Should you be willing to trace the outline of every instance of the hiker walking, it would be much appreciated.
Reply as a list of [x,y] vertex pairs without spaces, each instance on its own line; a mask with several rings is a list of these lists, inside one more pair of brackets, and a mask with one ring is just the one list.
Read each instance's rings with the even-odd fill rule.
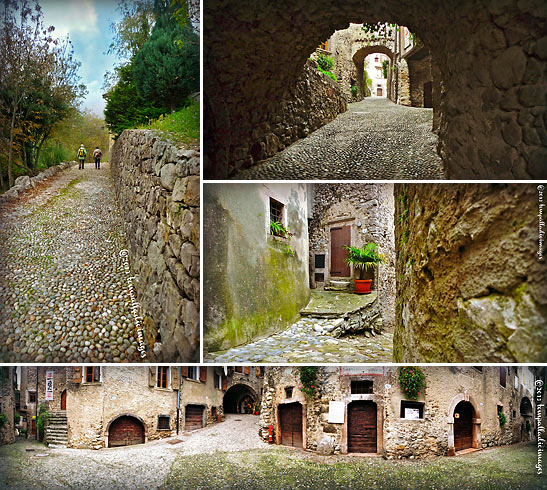
[[102,153],[98,146],[97,146],[93,153],[93,157],[95,162],[95,169],[100,169],[100,160],[102,156]]
[[79,169],[84,169],[84,163],[87,153],[85,149],[83,144],[82,143],[80,147],[78,150],[77,155],[79,162]]

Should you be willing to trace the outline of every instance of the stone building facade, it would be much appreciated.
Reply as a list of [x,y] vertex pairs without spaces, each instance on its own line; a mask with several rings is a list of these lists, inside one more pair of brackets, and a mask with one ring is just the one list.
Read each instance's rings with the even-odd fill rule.
[[254,413],[260,409],[264,369],[252,366],[226,367],[184,366],[180,367],[158,366],[139,367],[119,366],[76,366],[72,367],[43,366],[27,368],[22,374],[23,378],[38,377],[37,403],[44,404],[51,415],[45,433],[45,442],[54,447],[61,445],[77,448],[99,448],[143,443],[203,427],[221,421],[226,409],[227,413]]
[[15,440],[15,420],[14,422],[16,405],[14,385],[15,379],[15,368],[8,366],[0,366],[0,445],[9,444],[13,443]]
[[[535,423],[530,416],[534,402],[535,368],[511,366],[489,366],[423,367],[426,385],[416,400],[407,399],[399,384],[398,367],[333,366],[317,367],[318,394],[312,398],[303,393],[297,367],[267,367],[260,423],[260,436],[267,441],[271,425],[276,443],[311,450],[323,454],[339,454],[354,453],[379,454],[389,459],[420,458],[432,455],[453,455],[460,452],[513,443],[533,439]],[[506,416],[506,422],[502,427],[499,412]]]

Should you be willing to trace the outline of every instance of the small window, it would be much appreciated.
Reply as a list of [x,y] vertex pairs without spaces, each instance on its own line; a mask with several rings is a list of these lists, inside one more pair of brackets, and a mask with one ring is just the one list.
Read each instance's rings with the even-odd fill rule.
[[316,269],[325,268],[325,254],[316,254],[315,257],[315,267]]
[[497,405],[497,412],[499,417],[499,414],[503,413],[503,406],[501,405]]
[[286,398],[291,398],[293,394],[293,387],[285,387],[285,394]]
[[401,400],[401,408],[400,417],[406,419],[423,419],[424,403],[404,400]]
[[324,273],[316,273],[314,274],[315,282],[324,282]]
[[157,381],[156,386],[160,388],[163,388],[168,389],[169,367],[165,366],[158,366],[157,369]]
[[261,366],[259,368],[259,375],[260,377],[264,377],[265,373],[265,367]]
[[351,381],[351,394],[372,394],[373,392],[373,382],[371,381],[361,380],[357,380],[355,381]]
[[327,51],[327,45],[328,41],[326,41],[322,43],[318,46],[318,49],[321,49]]
[[29,397],[29,403],[36,403],[36,392],[32,391],[33,392],[29,391],[28,393]]
[[235,372],[240,373],[242,373],[242,368],[241,366],[237,366],[234,368]]
[[270,222],[276,222],[283,223],[283,211],[284,205],[278,201],[272,198],[270,198]]
[[216,389],[222,390],[222,377],[219,373],[215,371],[214,374],[214,385]]
[[502,387],[506,387],[506,368],[504,367],[500,367],[500,384]]
[[197,380],[199,380],[199,366],[189,366],[188,369],[188,379]]
[[170,419],[169,415],[159,415],[158,418],[158,430],[169,430],[170,428]]
[[211,409],[211,415],[214,421],[215,420],[216,422],[217,418],[217,407],[213,406]]
[[516,418],[516,410],[513,410],[512,413],[512,417],[513,419]]
[[100,382],[100,367],[92,366],[86,366],[85,369],[85,382],[87,383],[91,383]]
[[481,366],[473,366],[475,369],[481,372],[483,371],[483,367]]

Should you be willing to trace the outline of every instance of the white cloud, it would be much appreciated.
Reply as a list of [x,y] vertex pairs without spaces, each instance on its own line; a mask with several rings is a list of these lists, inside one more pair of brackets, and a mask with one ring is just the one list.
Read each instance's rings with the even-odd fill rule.
[[93,0],[73,0],[63,1],[55,0],[53,1],[44,2],[43,8],[45,24],[55,26],[54,34],[58,37],[65,37],[68,33],[73,40],[75,36],[82,34],[96,34],[99,32],[98,23],[98,15]]

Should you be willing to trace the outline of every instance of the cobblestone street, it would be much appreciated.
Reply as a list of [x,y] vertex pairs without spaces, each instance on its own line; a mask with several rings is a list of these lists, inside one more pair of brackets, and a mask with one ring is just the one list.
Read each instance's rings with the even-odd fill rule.
[[416,179],[442,179],[444,175],[441,161],[436,152],[437,137],[432,131],[432,109],[417,108],[397,105],[385,98],[368,98],[360,102],[349,104],[348,110],[333,121],[269,159],[237,174],[233,179],[349,179],[353,180]]
[[126,248],[121,217],[117,210],[108,164],[103,164],[99,171],[89,162],[83,171],[74,166],[46,184],[45,188],[25,193],[14,202],[4,204],[0,209],[0,344],[0,361],[68,362],[133,361],[139,360],[129,308],[129,291],[120,251]]
[[328,325],[339,320],[337,319],[302,318],[282,333],[267,337],[248,344],[232,348],[226,351],[205,354],[205,361],[222,363],[237,362],[276,362],[289,363],[312,362],[322,363],[351,362],[392,362],[392,355],[393,335],[389,333],[360,335],[349,335],[337,338],[320,333],[329,330]]

